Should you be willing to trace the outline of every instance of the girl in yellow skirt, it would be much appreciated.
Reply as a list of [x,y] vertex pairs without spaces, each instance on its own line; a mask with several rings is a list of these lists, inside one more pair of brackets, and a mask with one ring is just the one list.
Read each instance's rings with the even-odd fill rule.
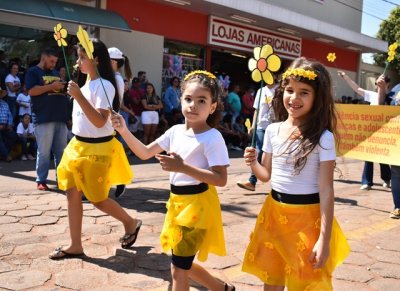
[[101,41],[94,39],[93,43],[94,47],[93,60],[89,59],[83,47],[79,45],[77,49],[78,58],[77,63],[82,73],[87,74],[89,79],[81,89],[75,82],[70,81],[68,85],[68,93],[74,98],[72,131],[75,136],[70,142],[65,150],[61,161],[57,169],[58,181],[59,188],[66,191],[68,203],[68,214],[71,242],[69,246],[65,248],[59,247],[48,256],[52,259],[60,259],[84,256],[81,238],[83,209],[81,198],[83,192],[86,197],[95,207],[112,216],[123,223],[126,234],[120,239],[122,248],[128,248],[135,242],[142,222],[133,218],[117,203],[107,197],[111,185],[131,183],[132,173],[121,143],[114,138],[114,130],[110,121],[111,109],[109,105],[112,101],[114,111],[118,111],[120,103],[115,81],[114,73],[111,67],[110,58],[106,47]]
[[250,147],[246,148],[244,155],[245,162],[262,182],[271,181],[271,192],[266,199],[257,219],[243,262],[243,271],[254,274],[264,282],[264,290],[283,290],[285,286],[290,290],[332,290],[331,276],[334,268],[343,262],[350,250],[344,235],[334,217],[334,201],[333,176],[336,155],[335,150],[336,116],[330,76],[324,66],[319,63],[303,58],[297,58],[282,76],[280,86],[276,92],[273,101],[274,110],[279,121],[268,126],[265,135],[261,165],[257,160],[256,150]]
[[[197,253],[199,261],[206,261],[209,252],[222,256],[226,254],[220,206],[217,192],[214,186],[224,186],[227,181],[227,168],[229,164],[228,152],[221,134],[214,127],[219,123],[222,109],[220,98],[222,91],[217,79],[214,75],[206,71],[193,71],[186,76],[182,85],[182,112],[185,118],[185,124],[174,125],[160,137],[153,142],[146,146],[137,139],[127,130],[125,122],[119,114],[112,117],[113,126],[119,132],[133,152],[141,159],[147,159],[155,155],[163,170],[170,172],[171,193],[167,206],[167,212],[160,239],[162,247],[165,252],[172,250],[172,261],[171,268],[173,291],[189,290],[189,278],[211,290],[235,290],[234,286],[223,282],[214,277],[199,265],[193,262]],[[164,151],[169,154],[165,155],[158,154]]]

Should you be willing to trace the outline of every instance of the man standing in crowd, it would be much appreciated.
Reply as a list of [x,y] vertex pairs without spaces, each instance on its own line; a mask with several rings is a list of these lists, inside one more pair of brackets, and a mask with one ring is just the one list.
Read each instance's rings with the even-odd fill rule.
[[67,143],[67,128],[66,123],[68,119],[68,108],[69,100],[67,96],[63,91],[66,83],[61,81],[55,68],[58,58],[58,53],[53,49],[47,48],[42,51],[39,64],[30,68],[27,72],[25,81],[28,92],[31,97],[32,107],[32,119],[34,126],[38,147],[37,154],[36,170],[37,176],[36,181],[38,190],[48,190],[47,181],[48,172],[50,167],[50,156],[52,152],[54,156],[55,168],[59,163],[64,149]]
[[[400,165],[390,165],[391,173],[392,182],[391,189],[393,199],[394,207],[390,214],[390,218],[396,219],[400,219]],[[381,105],[387,97],[387,87],[385,81],[385,77],[386,76],[382,75],[377,79],[379,101]],[[390,105],[395,106],[400,106],[400,91],[395,91],[392,88],[392,92],[394,91],[393,95],[392,93]]]

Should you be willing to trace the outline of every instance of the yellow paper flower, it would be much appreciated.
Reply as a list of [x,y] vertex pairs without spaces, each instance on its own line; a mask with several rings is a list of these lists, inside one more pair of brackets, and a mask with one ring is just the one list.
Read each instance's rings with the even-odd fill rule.
[[334,62],[336,58],[336,57],[335,53],[328,53],[327,58],[328,61],[330,62]]
[[61,23],[58,23],[54,28],[54,35],[53,35],[55,39],[56,40],[59,47],[63,46],[67,46],[67,43],[65,39],[67,36],[67,31],[66,29],[62,27]]
[[397,42],[395,42],[391,44],[388,49],[389,49],[389,52],[393,52],[394,53],[398,46]]
[[251,127],[251,123],[249,118],[247,118],[245,122],[245,125],[248,131],[249,131]]
[[93,59],[93,55],[94,47],[92,42],[89,38],[88,33],[79,25],[77,36],[80,43],[84,49],[89,59]]
[[248,67],[251,72],[252,77],[253,81],[258,82],[262,80],[268,84],[273,84],[274,80],[271,72],[275,72],[278,71],[281,65],[281,60],[277,55],[273,53],[273,48],[269,45],[265,45],[261,47],[254,47],[254,58],[250,58],[248,63]]
[[388,51],[388,55],[387,62],[390,62],[394,60],[396,52],[395,52],[398,46],[397,42],[395,42],[390,45],[389,46]]

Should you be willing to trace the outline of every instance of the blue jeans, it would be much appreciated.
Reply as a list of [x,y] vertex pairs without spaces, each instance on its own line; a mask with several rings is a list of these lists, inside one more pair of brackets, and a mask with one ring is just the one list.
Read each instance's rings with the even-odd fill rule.
[[60,162],[64,150],[67,144],[67,136],[68,130],[65,122],[46,122],[48,123],[37,124],[34,129],[38,147],[37,151],[36,170],[37,175],[36,182],[41,183],[46,183],[47,181],[48,172],[50,167],[50,156],[52,152],[54,156],[55,169]]
[[400,166],[391,165],[391,178],[392,176],[391,184],[391,188],[393,199],[394,204],[394,208],[400,208]]
[[[256,138],[255,136],[256,142],[256,149],[258,153],[258,155],[257,160],[261,163],[262,156],[263,152],[262,149],[264,140],[265,130],[266,129],[257,129],[256,132]],[[249,182],[255,186],[257,182],[257,178],[252,172],[249,178]]]
[[[373,162],[365,161],[364,167],[363,171],[361,185],[366,185],[373,186],[373,166],[374,168]],[[390,181],[391,179],[391,173],[390,166],[386,164],[380,164],[380,168],[381,178],[384,181]]]
[[16,117],[17,113],[17,108],[16,97],[12,97],[8,96],[7,99],[7,103],[9,107],[9,109],[12,115],[13,121],[15,117]]

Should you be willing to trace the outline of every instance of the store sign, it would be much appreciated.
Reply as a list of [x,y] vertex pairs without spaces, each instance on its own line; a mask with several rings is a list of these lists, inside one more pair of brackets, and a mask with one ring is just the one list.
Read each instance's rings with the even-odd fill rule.
[[265,44],[270,44],[278,55],[292,59],[301,56],[301,38],[289,36],[272,31],[260,28],[255,26],[247,25],[212,16],[211,15],[209,23],[208,44],[214,45],[246,51],[253,51],[253,48],[257,46],[261,46]]

